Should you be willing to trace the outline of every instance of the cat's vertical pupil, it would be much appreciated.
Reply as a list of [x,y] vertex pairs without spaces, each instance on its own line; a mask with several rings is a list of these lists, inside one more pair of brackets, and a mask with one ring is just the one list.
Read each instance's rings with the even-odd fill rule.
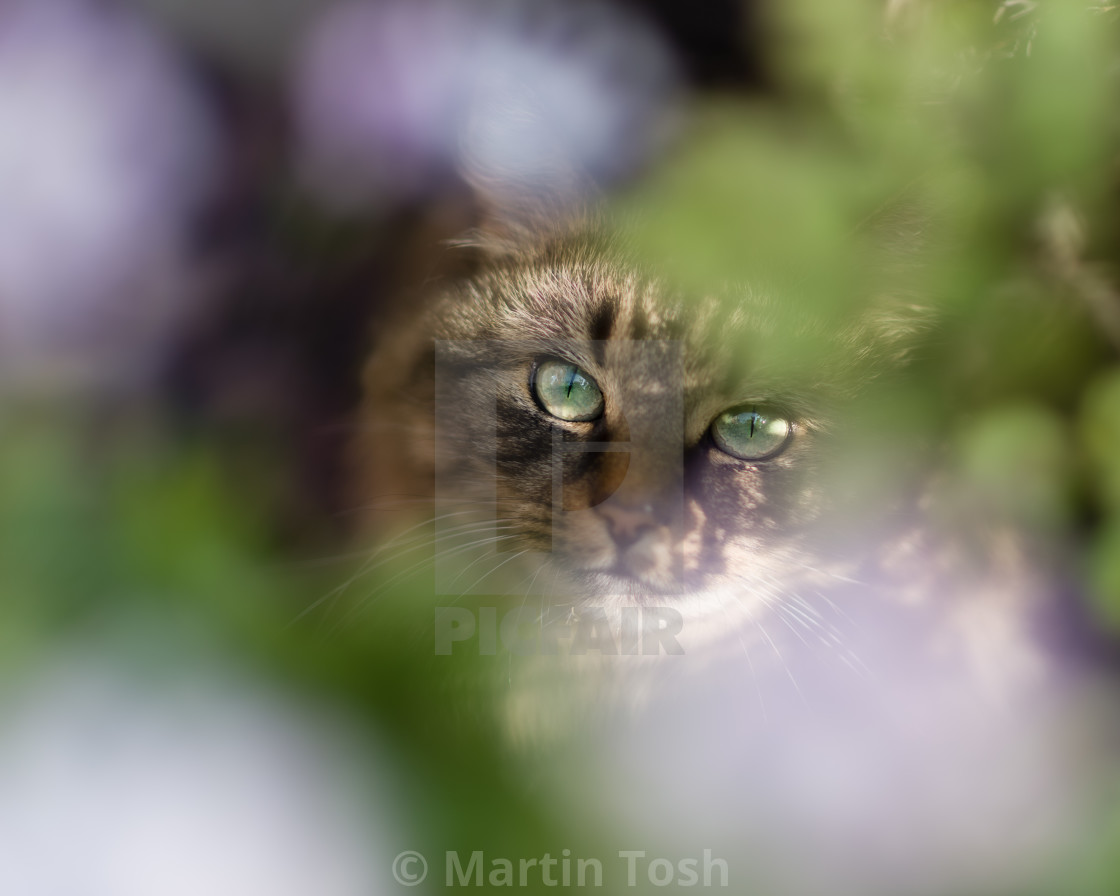
[[793,431],[791,422],[780,413],[764,406],[750,405],[731,409],[719,415],[711,425],[712,437],[718,447],[726,453],[743,460],[764,460],[775,456],[787,446]]
[[576,365],[555,359],[549,359],[539,365],[531,378],[531,386],[535,399],[548,414],[559,419],[572,422],[584,422],[596,419],[603,413],[604,402],[601,390],[591,377]]

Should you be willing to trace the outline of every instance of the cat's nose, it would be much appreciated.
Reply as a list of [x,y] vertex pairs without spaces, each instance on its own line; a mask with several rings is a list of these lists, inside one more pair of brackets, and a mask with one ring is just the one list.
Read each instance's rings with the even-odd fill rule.
[[668,586],[674,582],[679,574],[676,565],[678,558],[674,548],[674,535],[663,517],[665,508],[655,503],[643,503],[635,505],[617,501],[595,509],[606,521],[617,550],[615,571],[649,585]]
[[606,519],[612,536],[619,542],[628,543],[637,539],[643,532],[654,528],[658,525],[653,504],[647,503],[635,506],[616,502],[602,505],[597,508],[598,513]]

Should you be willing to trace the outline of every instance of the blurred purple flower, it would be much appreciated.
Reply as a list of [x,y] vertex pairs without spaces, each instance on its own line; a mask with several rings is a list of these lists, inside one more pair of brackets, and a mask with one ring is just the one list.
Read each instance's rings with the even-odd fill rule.
[[183,297],[183,258],[187,219],[198,203],[213,162],[214,131],[207,112],[166,47],[140,23],[123,13],[79,0],[8,0],[0,5],[0,279],[0,382],[42,385],[43,380],[103,384],[135,373],[157,352]]
[[142,683],[97,661],[63,664],[17,687],[6,686],[0,700],[0,872],[0,893],[27,896],[72,893],[124,896],[308,896],[364,896],[377,892],[393,851],[393,825],[400,827],[399,812],[389,785],[397,770],[364,736],[360,741],[341,719],[316,713],[232,677]]
[[673,61],[655,33],[643,21],[614,8],[591,2],[448,2],[444,0],[360,0],[328,11],[310,38],[296,79],[295,102],[304,162],[314,185],[327,199],[344,206],[385,203],[429,195],[458,175],[491,192],[537,192],[559,199],[591,180],[602,184],[626,175],[658,148],[667,133],[677,83]]
[[[1062,690],[1032,692],[1028,700],[1002,700],[979,688],[973,670],[938,662],[907,625],[875,601],[844,606],[842,629],[811,609],[824,637],[813,639],[814,628],[783,633],[754,618],[755,631],[735,636],[740,652],[716,658],[703,651],[670,657],[649,684],[648,706],[588,734],[578,750],[552,768],[555,795],[577,825],[609,820],[629,843],[701,843],[731,861],[731,876],[746,890],[821,896],[1019,892],[1024,882],[1051,872],[1069,844],[1082,840],[1094,816],[1089,797],[1098,783],[1091,771],[1103,756],[1069,732],[1084,731],[1093,711]],[[590,775],[578,757],[597,757]],[[991,660],[1017,662],[1009,653]]]

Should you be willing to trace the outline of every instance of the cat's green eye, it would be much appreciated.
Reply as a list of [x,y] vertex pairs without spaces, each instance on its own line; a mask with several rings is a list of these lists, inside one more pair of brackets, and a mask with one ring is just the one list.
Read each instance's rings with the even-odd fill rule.
[[792,423],[773,409],[760,405],[750,405],[733,408],[719,415],[711,425],[712,438],[721,450],[735,457],[750,461],[767,459],[777,454],[786,447],[793,430]]
[[602,392],[592,378],[576,365],[558,360],[546,360],[536,368],[532,381],[532,388],[537,400],[545,411],[558,418],[567,421],[588,421],[596,419],[602,414],[604,406]]

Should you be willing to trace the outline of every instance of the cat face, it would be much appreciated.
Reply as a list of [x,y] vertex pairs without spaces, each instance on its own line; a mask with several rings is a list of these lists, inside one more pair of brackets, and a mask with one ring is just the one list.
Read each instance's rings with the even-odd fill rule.
[[[731,291],[725,296],[686,300],[658,281],[644,278],[616,254],[579,240],[509,259],[441,298],[420,328],[436,338],[434,405],[413,398],[400,378],[374,364],[370,382],[425,446],[431,445],[435,495],[449,517],[456,503],[494,509],[500,563],[535,569],[533,583],[560,581],[573,599],[710,603],[713,596],[764,601],[819,573],[818,528],[829,504],[819,465],[837,407],[849,385],[837,372],[854,334],[832,333],[810,317],[791,314],[762,292]],[[431,358],[406,368],[417,374]]]

